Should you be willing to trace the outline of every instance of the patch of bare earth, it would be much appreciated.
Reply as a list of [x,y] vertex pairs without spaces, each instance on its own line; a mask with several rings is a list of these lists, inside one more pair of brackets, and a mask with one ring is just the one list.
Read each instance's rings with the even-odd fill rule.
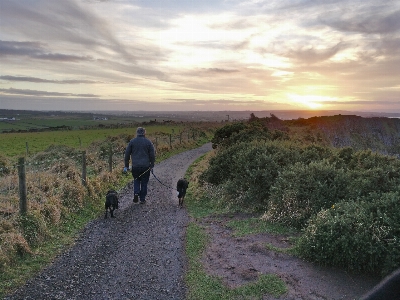
[[357,299],[371,289],[379,282],[379,278],[374,278],[363,275],[352,274],[333,268],[321,267],[288,254],[270,250],[265,246],[269,244],[278,248],[287,248],[292,246],[289,241],[288,236],[266,233],[250,235],[242,237],[234,237],[233,230],[225,226],[227,222],[240,217],[229,217],[220,216],[207,218],[201,221],[210,236],[210,242],[203,257],[202,261],[207,273],[220,277],[227,286],[234,288],[257,280],[260,274],[277,274],[286,284],[289,292],[277,298],[265,294],[263,299],[297,300],[344,299]]

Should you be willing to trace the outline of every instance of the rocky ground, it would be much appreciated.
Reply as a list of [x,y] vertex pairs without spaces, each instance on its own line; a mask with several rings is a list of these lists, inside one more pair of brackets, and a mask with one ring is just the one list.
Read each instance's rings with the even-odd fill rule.
[[[133,204],[133,187],[129,186],[120,192],[120,208],[115,213],[116,218],[100,218],[89,223],[74,245],[60,256],[49,266],[6,299],[142,299],[185,299],[186,291],[184,276],[186,261],[184,253],[184,244],[185,230],[189,220],[186,210],[178,208],[178,201],[174,188],[178,179],[182,177],[187,169],[194,160],[211,149],[211,145],[207,144],[199,148],[182,153],[170,158],[155,166],[154,173],[157,177],[151,176],[146,204]],[[226,285],[233,288],[257,279],[258,274],[274,273],[281,277],[288,285],[288,293],[278,298],[282,300],[309,299],[357,299],[377,283],[377,279],[349,274],[339,270],[318,267],[289,255],[266,249],[265,244],[269,243],[279,248],[289,247],[288,242],[285,236],[262,234],[236,238],[232,235],[232,231],[225,226],[228,219],[222,216],[207,218],[201,221],[211,238],[203,259],[204,266],[208,273],[221,277]],[[265,294],[264,299],[272,300],[271,296]]]

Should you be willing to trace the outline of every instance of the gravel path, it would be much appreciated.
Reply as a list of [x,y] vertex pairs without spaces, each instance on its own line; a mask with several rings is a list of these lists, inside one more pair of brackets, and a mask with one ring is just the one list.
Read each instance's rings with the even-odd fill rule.
[[176,155],[156,165],[153,172],[161,182],[171,187],[170,190],[162,185],[152,176],[150,178],[147,203],[143,205],[132,203],[133,191],[131,187],[127,187],[120,195],[120,208],[115,213],[116,218],[100,218],[89,223],[73,247],[58,257],[53,264],[49,266],[13,294],[4,299],[153,299],[185,299],[186,289],[183,278],[185,270],[184,242],[185,230],[189,220],[186,211],[178,208],[178,200],[174,188],[178,179],[183,176],[187,169],[194,160],[203,154],[211,150],[211,144],[207,144],[199,148]]

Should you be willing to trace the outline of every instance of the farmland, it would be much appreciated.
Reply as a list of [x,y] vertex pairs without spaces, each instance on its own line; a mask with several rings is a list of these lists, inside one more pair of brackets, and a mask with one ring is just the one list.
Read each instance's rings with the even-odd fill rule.
[[[51,145],[64,145],[75,148],[84,148],[94,141],[97,141],[105,139],[110,136],[117,136],[122,134],[131,135],[135,135],[135,128],[129,127],[124,128],[76,130],[57,131],[35,132],[11,133],[0,133],[0,151],[3,155],[11,157],[25,155],[27,151],[31,154],[43,151]],[[157,132],[167,134],[176,134],[188,128],[187,123],[186,126],[177,124],[178,125],[156,125],[146,126],[147,133],[151,135]]]

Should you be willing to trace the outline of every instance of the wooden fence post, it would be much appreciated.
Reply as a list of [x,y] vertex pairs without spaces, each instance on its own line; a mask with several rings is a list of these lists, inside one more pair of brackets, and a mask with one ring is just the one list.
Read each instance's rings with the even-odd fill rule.
[[24,216],[27,212],[27,193],[26,182],[25,163],[25,159],[22,157],[20,157],[18,163],[19,182],[19,186],[20,206],[20,214]]
[[83,186],[87,186],[86,179],[86,152],[84,151],[82,151],[82,184]]
[[170,133],[169,137],[169,141],[170,147],[172,150],[172,136]]
[[110,143],[109,150],[109,172],[111,173],[113,169],[112,162],[113,162],[112,159],[113,157],[112,146]]

